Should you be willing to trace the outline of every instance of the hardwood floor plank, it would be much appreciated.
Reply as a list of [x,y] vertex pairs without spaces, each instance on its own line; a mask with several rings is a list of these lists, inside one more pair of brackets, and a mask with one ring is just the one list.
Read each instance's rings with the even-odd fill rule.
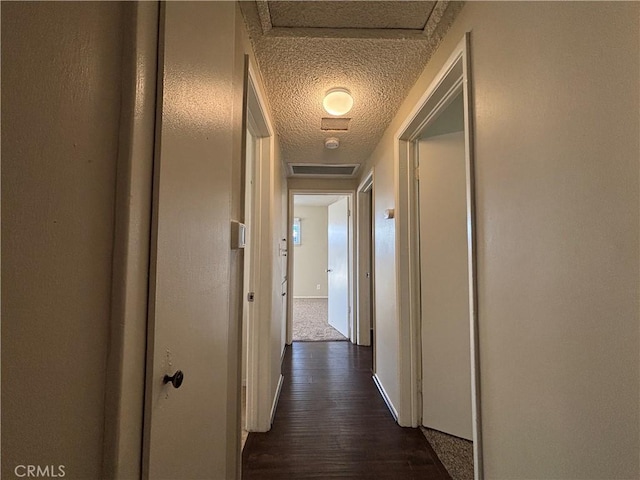
[[283,364],[284,382],[272,430],[266,433],[250,433],[243,452],[243,479],[247,480],[340,478],[345,479],[399,479],[450,480],[449,476],[419,429],[400,428],[392,417],[373,382],[371,370],[371,347],[359,347],[347,342],[295,342],[287,350]]

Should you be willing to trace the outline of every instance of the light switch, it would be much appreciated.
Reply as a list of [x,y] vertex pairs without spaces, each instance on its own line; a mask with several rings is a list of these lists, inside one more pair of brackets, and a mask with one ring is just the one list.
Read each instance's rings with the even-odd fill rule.
[[231,249],[244,249],[246,245],[246,225],[235,220],[231,220]]

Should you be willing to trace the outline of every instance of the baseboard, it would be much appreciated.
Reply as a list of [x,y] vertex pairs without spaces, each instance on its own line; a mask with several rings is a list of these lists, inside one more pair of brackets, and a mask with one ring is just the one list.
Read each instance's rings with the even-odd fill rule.
[[293,299],[328,299],[328,296],[293,296]]
[[377,374],[373,375],[373,379],[381,395],[392,415],[395,421],[398,422],[398,414],[396,410],[386,392]]
[[270,421],[270,425],[272,425],[273,424],[277,406],[282,387],[284,378],[283,375],[280,375],[276,391],[271,409]]

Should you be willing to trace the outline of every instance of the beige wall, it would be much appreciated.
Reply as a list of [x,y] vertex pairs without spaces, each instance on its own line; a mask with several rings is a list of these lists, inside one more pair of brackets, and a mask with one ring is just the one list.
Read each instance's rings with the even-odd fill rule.
[[[293,278],[294,284],[293,293],[294,297],[326,297],[328,293],[327,264],[328,240],[327,207],[321,206],[294,206],[294,217],[299,217],[301,226],[301,245],[291,245],[294,250],[294,274]],[[316,289],[319,284],[321,289]]]
[[[376,342],[374,351],[375,355],[376,374],[390,400],[394,405],[398,405],[400,396],[397,377],[399,365],[398,356],[398,346],[399,336],[396,317],[396,298],[395,229],[395,219],[384,219],[384,211],[395,207],[394,174],[392,142],[387,152],[383,153],[382,161],[376,160],[374,171],[373,208],[374,252],[374,302],[375,334]],[[382,146],[387,144],[383,142],[375,151],[374,156]]]
[[[476,160],[480,356],[485,475],[491,479],[558,478],[639,478],[639,392],[638,231],[639,72],[638,3],[502,3],[468,2],[406,100],[369,161],[375,166],[376,278],[395,270],[395,228],[380,216],[394,203],[393,136],[466,31],[471,30]],[[393,401],[397,401],[397,325],[394,288],[376,282],[377,352],[378,374]]]
[[15,478],[14,469],[19,464],[65,465],[65,479],[101,478],[104,426],[105,375],[109,332],[116,167],[118,154],[123,16],[121,3],[22,3],[2,4],[2,281],[2,478]]

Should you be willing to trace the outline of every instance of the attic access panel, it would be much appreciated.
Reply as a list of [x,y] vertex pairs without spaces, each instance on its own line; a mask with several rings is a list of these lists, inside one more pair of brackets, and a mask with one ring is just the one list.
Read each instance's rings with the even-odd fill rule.
[[290,176],[307,176],[330,177],[353,177],[360,166],[356,164],[327,165],[329,164],[310,164],[306,163],[302,164],[292,164],[288,164]]
[[326,131],[348,131],[351,118],[347,118],[323,117],[321,120],[321,130]]
[[316,2],[288,1],[267,1],[271,24],[275,28],[313,28],[336,29],[388,29],[423,30],[435,6],[436,1],[375,1],[371,2],[353,1],[328,1]]

